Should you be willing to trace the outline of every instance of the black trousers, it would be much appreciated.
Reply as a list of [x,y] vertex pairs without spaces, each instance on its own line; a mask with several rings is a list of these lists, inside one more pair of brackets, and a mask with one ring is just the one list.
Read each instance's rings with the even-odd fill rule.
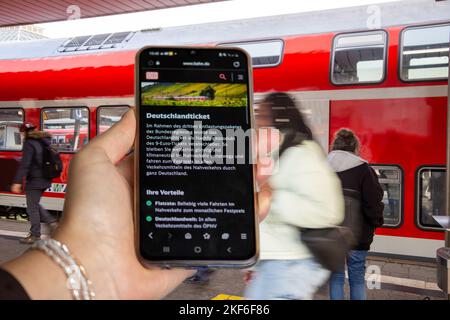
[[45,190],[33,189],[25,191],[26,196],[27,208],[27,212],[31,226],[30,231],[33,236],[40,237],[41,233],[40,223],[51,223],[57,221],[57,217],[51,214],[44,208],[39,204],[42,195]]

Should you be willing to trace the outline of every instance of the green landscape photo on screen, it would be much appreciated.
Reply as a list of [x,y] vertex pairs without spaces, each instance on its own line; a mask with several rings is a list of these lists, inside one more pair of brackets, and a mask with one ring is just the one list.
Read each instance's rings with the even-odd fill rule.
[[142,105],[166,106],[194,106],[217,107],[246,107],[248,98],[247,95],[247,84],[215,83],[190,83],[156,82],[141,82],[141,101]]

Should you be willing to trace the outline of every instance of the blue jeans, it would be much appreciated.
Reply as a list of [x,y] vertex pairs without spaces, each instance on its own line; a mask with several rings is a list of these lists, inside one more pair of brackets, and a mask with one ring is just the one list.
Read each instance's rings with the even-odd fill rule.
[[[365,300],[366,298],[365,267],[368,251],[362,250],[351,250],[347,257],[347,264],[349,281],[350,291],[350,300]],[[344,292],[345,271],[332,273],[330,280],[330,300],[344,300],[345,298]]]
[[311,300],[314,294],[320,286],[326,282],[330,274],[330,272],[317,263],[313,258],[292,260],[263,260],[257,265],[254,276],[246,290],[245,297],[254,300],[282,300],[286,299],[297,300]]

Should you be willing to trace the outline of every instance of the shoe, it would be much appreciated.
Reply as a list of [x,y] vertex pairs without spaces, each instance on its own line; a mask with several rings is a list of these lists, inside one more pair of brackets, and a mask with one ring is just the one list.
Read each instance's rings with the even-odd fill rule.
[[20,243],[24,244],[28,244],[30,245],[40,240],[40,237],[34,236],[30,234],[28,236],[24,238],[19,240]]
[[197,273],[192,276],[188,278],[184,281],[185,283],[198,284],[204,284],[209,282],[210,278],[209,276],[211,272],[209,272],[209,270],[200,269],[202,270],[198,270]]
[[205,284],[209,282],[209,279],[204,277],[195,276],[191,276],[193,277],[190,277],[185,280],[184,279],[184,283],[193,284]]

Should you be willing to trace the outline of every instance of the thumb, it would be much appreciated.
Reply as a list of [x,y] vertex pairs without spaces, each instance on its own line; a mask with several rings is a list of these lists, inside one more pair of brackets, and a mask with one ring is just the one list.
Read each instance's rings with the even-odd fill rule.
[[100,149],[104,152],[113,164],[115,164],[125,156],[133,146],[135,137],[136,126],[136,122],[134,110],[129,110],[122,118],[120,121],[113,125],[110,129],[93,139],[85,148],[85,150]]

